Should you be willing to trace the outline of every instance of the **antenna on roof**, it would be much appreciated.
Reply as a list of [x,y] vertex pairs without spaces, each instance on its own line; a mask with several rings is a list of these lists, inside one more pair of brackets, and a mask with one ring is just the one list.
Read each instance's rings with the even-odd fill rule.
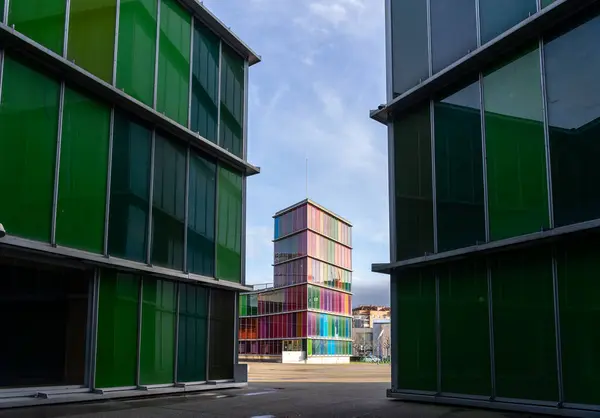
[[308,157],[306,157],[305,177],[306,185],[306,197],[308,200]]

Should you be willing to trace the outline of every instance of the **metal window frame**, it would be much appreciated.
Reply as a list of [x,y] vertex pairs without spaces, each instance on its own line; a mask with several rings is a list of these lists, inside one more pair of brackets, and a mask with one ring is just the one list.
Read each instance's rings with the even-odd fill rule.
[[108,257],[109,234],[110,222],[109,224],[110,216],[111,192],[112,175],[113,153],[114,134],[115,116],[116,109],[112,106],[110,115],[109,138],[108,153],[106,186],[105,205],[104,233],[103,242],[103,254]]
[[485,241],[490,243],[490,227],[489,204],[489,190],[488,181],[487,158],[486,131],[485,106],[484,75],[480,72],[478,76],[479,97],[481,132],[481,142],[482,152],[481,156],[482,160],[482,172],[484,207],[484,221]]
[[152,266],[152,249],[153,227],[153,208],[154,192],[155,162],[156,134],[156,130],[153,130],[151,140],[150,172],[149,185],[149,205],[148,209],[147,234],[146,263],[148,266]]
[[53,194],[51,218],[50,244],[56,247],[57,220],[60,172],[61,152],[64,115],[64,107],[66,86],[64,81],[60,81],[58,118],[57,125],[58,125],[57,132],[56,151],[54,173]]
[[117,72],[118,56],[118,52],[120,24],[120,10],[121,0],[116,0],[115,33],[113,49],[114,52],[113,57],[112,81],[112,85],[116,87],[117,81]]
[[142,331],[143,309],[143,294],[144,282],[145,278],[141,276],[137,276],[139,281],[138,288],[138,315],[137,330],[136,365],[136,371],[135,384],[137,388],[141,387],[141,359],[142,337]]
[[552,180],[551,162],[549,121],[548,108],[548,102],[546,81],[545,60],[545,44],[542,36],[540,36],[538,45],[539,53],[539,57],[540,79],[543,119],[545,154],[547,190],[547,196],[549,227],[553,229],[555,225],[554,218],[553,189]]
[[159,68],[160,46],[160,38],[161,10],[161,6],[162,0],[156,0],[157,4],[156,30],[155,47],[154,77],[153,95],[152,104],[152,108],[157,111],[158,91],[158,72]]

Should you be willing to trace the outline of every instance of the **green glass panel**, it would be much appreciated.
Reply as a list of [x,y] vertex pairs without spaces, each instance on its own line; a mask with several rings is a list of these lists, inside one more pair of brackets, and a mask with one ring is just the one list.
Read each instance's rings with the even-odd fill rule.
[[188,118],[189,96],[190,52],[191,28],[191,15],[175,0],[161,0],[160,19],[159,57],[157,110],[177,122],[187,127]]
[[202,287],[189,284],[180,284],[179,326],[178,337],[178,382],[197,382],[206,380],[208,324],[208,290]]
[[241,245],[242,227],[241,223],[242,219],[242,176],[224,167],[218,166],[218,216],[216,266],[216,277],[220,279],[236,282],[241,282]]
[[397,329],[397,338],[394,342],[397,346],[397,356],[395,363],[398,381],[398,389],[436,391],[437,385],[436,303],[435,278],[433,272],[429,269],[414,269],[392,279],[397,281],[396,286],[397,293],[393,296],[396,305],[392,307],[392,311],[396,311],[394,325]]
[[132,386],[136,385],[137,357],[137,341],[139,294],[140,280],[133,275],[112,270],[103,270],[101,274],[99,296],[95,387],[102,388]]
[[145,278],[143,282],[142,299],[142,327],[140,361],[140,384],[159,384],[172,383],[174,379],[175,337],[176,302],[176,284],[170,281]]
[[195,151],[191,151],[189,177],[188,216],[187,267],[190,272],[210,277],[214,277],[215,247],[216,164],[198,155]]
[[430,8],[426,1],[419,0],[391,1],[389,11],[391,46],[391,61],[392,71],[391,78],[393,93],[393,97],[397,97],[427,79],[429,71],[429,27]]
[[194,36],[192,62],[193,71],[192,76],[191,123],[191,130],[198,133],[212,142],[217,142],[218,103],[219,73],[219,38],[215,35],[201,23],[196,20],[194,26]]
[[[51,50],[59,55],[63,55],[63,49],[65,28],[66,0],[14,0],[9,2],[8,24],[14,27],[19,32]],[[0,4],[0,21],[4,5],[4,0]]]
[[119,29],[116,76],[116,84],[118,88],[149,106],[153,106],[154,88],[154,73],[156,54],[157,8],[157,0],[120,0]]
[[157,134],[155,144],[154,176],[152,220],[152,263],[161,266],[179,270],[183,269],[183,246],[185,207],[185,198],[186,152],[184,147]]
[[0,0],[0,22],[3,22],[4,20],[4,12],[3,14],[5,4],[5,0]]
[[80,67],[88,71],[108,83],[112,83],[114,55],[116,16],[116,0],[70,0],[69,32],[67,57]]
[[474,83],[444,99],[435,103],[434,113],[435,135],[435,162],[437,205],[438,251],[445,251],[477,244],[485,241],[485,217],[483,183],[482,144],[479,83]]
[[221,110],[220,145],[238,157],[242,157],[243,148],[244,98],[244,60],[240,57],[227,46],[223,43],[222,50],[221,89],[221,102],[220,106]]
[[394,133],[395,196],[397,255],[398,260],[422,256],[426,253],[433,253],[433,212],[430,111],[428,106],[415,112],[406,115],[401,119],[396,120],[393,127]]
[[505,0],[501,1],[493,0],[479,0],[481,42],[484,44],[526,19],[537,11],[537,0]]
[[544,134],[539,51],[536,49],[484,77],[486,145],[490,234],[492,240],[496,240],[539,231],[549,226],[548,202]]
[[49,242],[51,225],[57,131],[58,125],[59,83],[6,56],[4,62],[3,85],[0,106],[0,132],[2,133],[0,157],[0,191],[10,199],[1,199],[0,210],[0,219],[9,234],[26,238]]
[[597,185],[600,181],[600,166],[597,161],[600,150],[600,83],[598,77],[600,66],[598,47],[598,40],[600,36],[600,18],[596,13],[596,17],[547,43],[544,49],[546,68],[547,101],[549,126],[554,218],[555,226],[562,226],[598,218],[600,213],[600,202]]
[[149,202],[151,143],[152,133],[149,129],[134,121],[128,115],[115,111],[112,163],[108,250],[110,255],[141,262],[146,262],[147,233]]
[[557,262],[562,350],[562,366],[565,402],[574,403],[600,405],[600,358],[597,353],[600,342],[600,286],[598,286],[598,273],[600,269],[600,261],[598,254],[600,239],[596,236],[573,239],[560,246],[557,251]]
[[456,262],[440,268],[438,272],[440,293],[441,378],[442,392],[478,395],[491,395],[490,341],[489,328],[487,270],[485,261]]
[[555,0],[541,0],[541,7],[543,8],[548,6],[552,4]]
[[491,260],[493,305],[496,394],[500,397],[553,401],[558,401],[558,392],[556,358],[556,339],[555,335],[552,268],[550,252],[546,247],[541,249],[504,253]]
[[215,380],[229,379],[233,378],[234,351],[237,347],[234,344],[235,324],[235,298],[238,296],[236,292],[218,289],[210,289],[210,318],[209,339],[210,343],[209,352],[209,360],[208,379]]
[[99,253],[103,251],[107,176],[110,109],[104,105],[67,87],[65,92],[64,107],[57,216],[57,244]]

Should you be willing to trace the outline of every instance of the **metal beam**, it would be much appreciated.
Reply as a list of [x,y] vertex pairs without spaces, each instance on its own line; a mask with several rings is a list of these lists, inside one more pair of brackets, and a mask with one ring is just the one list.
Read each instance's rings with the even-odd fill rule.
[[172,280],[183,281],[211,287],[221,288],[227,290],[235,290],[245,292],[252,291],[252,288],[236,283],[205,276],[170,269],[156,266],[150,266],[144,263],[136,262],[115,257],[106,257],[101,254],[96,254],[81,250],[59,246],[54,246],[49,243],[45,243],[8,235],[0,240],[0,250],[7,249],[19,250],[43,255],[60,259],[67,259],[74,262],[79,261],[86,265],[101,266],[119,269],[139,274],[144,274]]
[[57,54],[23,35],[4,24],[0,23],[0,48],[5,48],[37,68],[47,72],[60,79],[67,79],[71,83],[104,100],[136,116],[151,125],[155,126],[171,136],[190,144],[204,153],[216,158],[227,166],[246,175],[251,176],[260,172],[260,168],[254,166],[198,134],[174,121],[152,108],[128,95],[122,91]]
[[478,255],[514,249],[516,247],[524,247],[539,243],[543,241],[547,242],[555,240],[571,234],[589,232],[593,230],[600,229],[600,218],[592,220],[573,224],[533,233],[490,242],[484,244],[471,246],[458,249],[396,262],[388,263],[376,263],[372,264],[371,271],[379,273],[390,274],[392,270],[402,270],[406,268],[418,267],[452,261],[473,255]]

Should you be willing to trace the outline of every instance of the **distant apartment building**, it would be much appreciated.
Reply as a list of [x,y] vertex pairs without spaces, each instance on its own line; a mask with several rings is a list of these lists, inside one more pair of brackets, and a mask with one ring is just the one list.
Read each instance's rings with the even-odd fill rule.
[[366,305],[362,305],[357,307],[352,310],[353,320],[353,328],[373,328],[373,321],[377,319],[390,319],[390,308],[383,306]]
[[287,362],[328,363],[348,362],[352,351],[352,318],[351,311],[352,301],[351,286],[352,270],[351,223],[310,200],[306,199],[274,214],[274,287],[241,294],[239,306],[239,357],[245,360],[271,360]]

